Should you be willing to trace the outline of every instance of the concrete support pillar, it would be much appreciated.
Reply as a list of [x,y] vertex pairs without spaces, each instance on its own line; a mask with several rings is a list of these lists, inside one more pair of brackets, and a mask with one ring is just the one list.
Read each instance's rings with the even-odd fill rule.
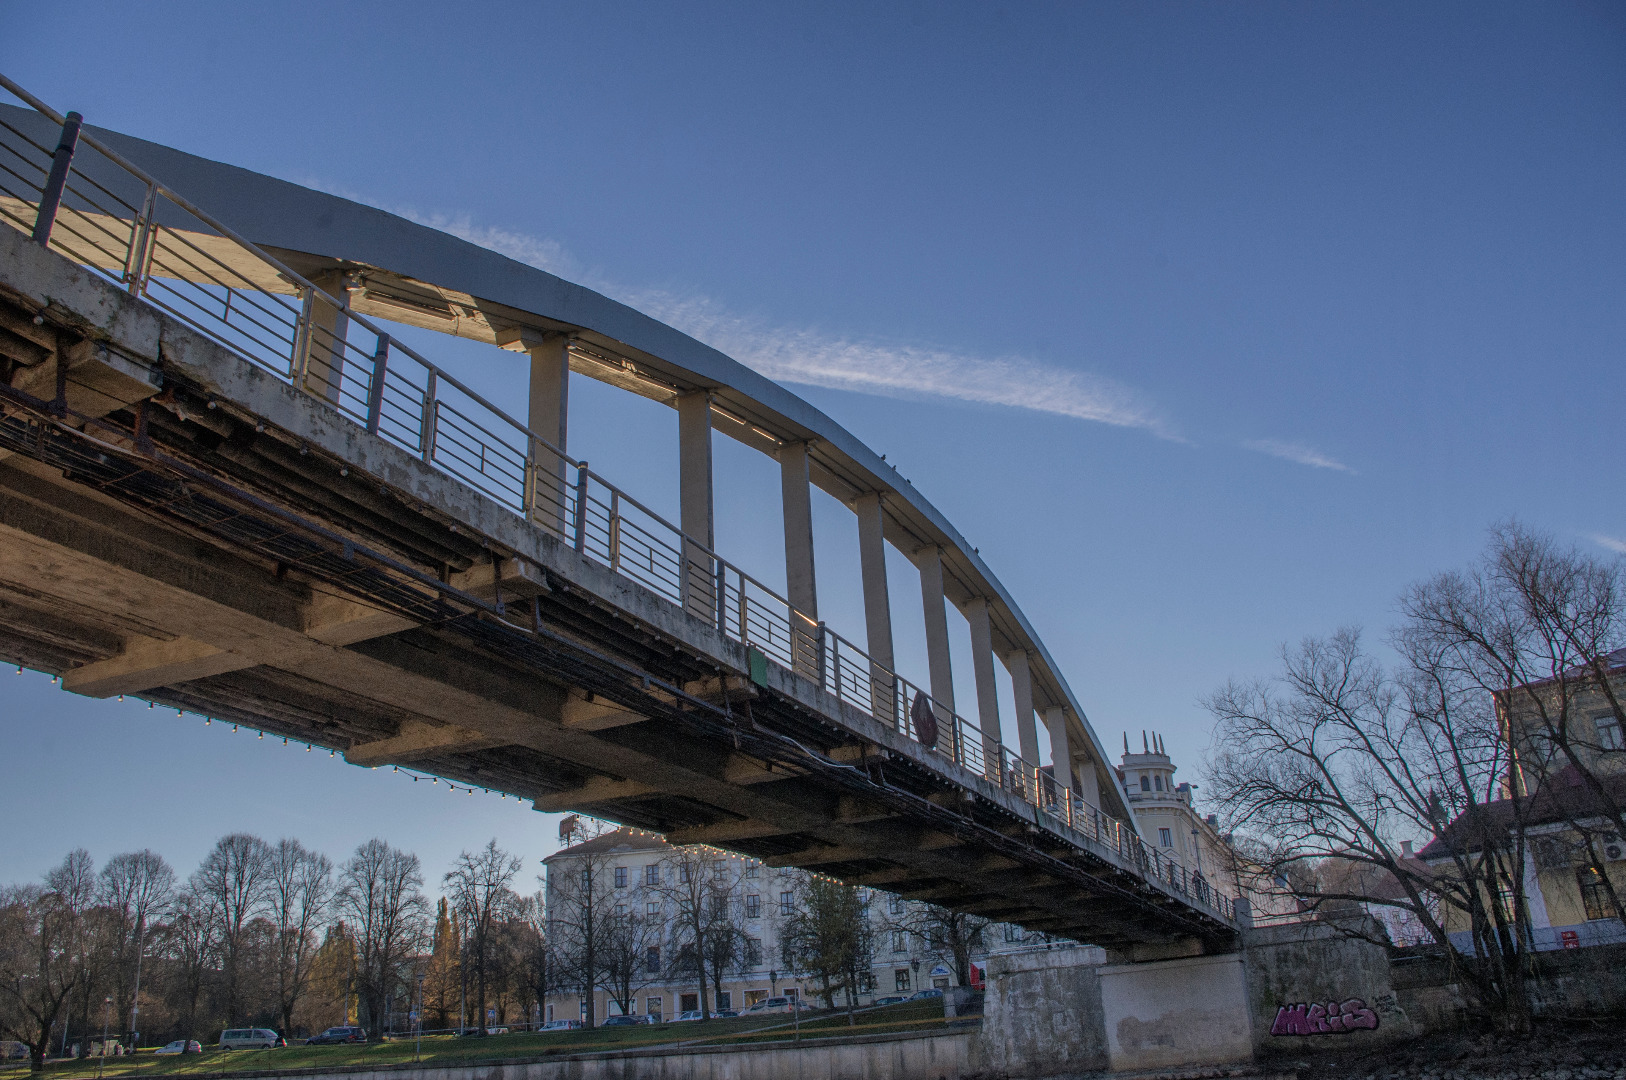
[[1073,754],[1066,724],[1066,715],[1064,707],[1050,707],[1045,710],[1044,719],[1050,737],[1053,768],[1055,782],[1059,787],[1073,788],[1075,783],[1072,771]]
[[346,285],[351,283],[344,271],[332,270],[311,277],[312,283],[342,304],[338,307],[314,295],[311,300],[311,324],[304,362],[303,386],[306,391],[335,405],[339,404],[343,378],[349,322],[347,310],[350,295]]
[[930,683],[930,694],[938,706],[938,719],[945,733],[953,718],[947,714],[955,710],[951,657],[946,616],[941,549],[935,546],[928,546],[917,553],[916,561],[920,571]]
[[866,649],[873,663],[871,674],[872,714],[880,722],[895,727],[902,721],[903,711],[898,706],[892,628],[885,556],[882,496],[878,493],[866,493],[857,498],[853,505],[858,524],[861,575],[866,623]]
[[983,597],[972,597],[963,610],[968,621],[978,709],[978,722],[983,737],[984,775],[993,782],[1003,784],[1005,780],[1001,759],[1002,733],[995,676],[989,600]]
[[1024,761],[1033,766],[1037,766],[1039,762],[1039,753],[1032,695],[1032,684],[1029,653],[1019,650],[1006,656],[1005,663],[1012,682],[1015,713],[1015,724],[1018,735],[1020,753]]
[[1098,772],[1093,756],[1087,752],[1074,748],[1074,773],[1077,785],[1076,792],[1084,801],[1097,808],[1101,807]]
[[787,599],[794,610],[790,616],[790,635],[795,669],[802,673],[817,676],[818,640],[818,613],[808,454],[808,444],[804,442],[788,442],[779,449],[782,487],[782,506],[786,567]]
[[679,396],[676,401],[679,417],[680,526],[687,540],[685,544],[682,590],[685,609],[699,618],[715,618],[715,566],[709,551],[715,549],[713,476],[711,438],[711,393],[703,390]]
[[543,441],[534,441],[531,450],[531,491],[529,509],[531,520],[562,537],[568,536],[567,505],[568,480],[564,455],[568,450],[569,338],[563,334],[543,333],[526,328],[516,328],[498,334],[498,345],[504,349],[527,354],[530,364],[527,427]]

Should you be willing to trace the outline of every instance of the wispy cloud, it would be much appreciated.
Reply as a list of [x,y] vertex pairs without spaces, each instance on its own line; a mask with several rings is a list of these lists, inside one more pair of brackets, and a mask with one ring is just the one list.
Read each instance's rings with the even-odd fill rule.
[[1588,536],[1601,547],[1618,554],[1626,554],[1626,541],[1603,534],[1592,533]]
[[[1113,380],[1017,356],[983,357],[913,345],[881,343],[827,333],[816,328],[780,326],[769,320],[742,315],[703,295],[623,287],[589,270],[556,241],[476,224],[466,216],[451,216],[384,207],[391,212],[613,296],[722,351],[775,381],[893,397],[926,397],[1014,408],[1147,431],[1161,438],[1184,441],[1152,403],[1135,390]],[[365,202],[349,192],[331,191],[346,198]]]
[[1248,449],[1302,465],[1356,474],[1356,470],[1304,444],[1275,439],[1248,440],[1242,444]]

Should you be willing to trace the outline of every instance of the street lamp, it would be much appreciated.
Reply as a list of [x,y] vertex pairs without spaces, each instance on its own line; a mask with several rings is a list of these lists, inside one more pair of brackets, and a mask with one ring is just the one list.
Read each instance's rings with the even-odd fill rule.
[[103,1065],[107,1052],[108,1036],[112,998],[109,996],[104,999],[104,1029],[100,1052],[98,1056],[97,1077],[102,1077]]
[[416,1029],[416,1039],[415,1062],[421,1062],[421,1043],[423,1012],[423,986],[425,979],[425,973],[420,973],[416,975],[418,1004],[414,1016],[414,1025]]

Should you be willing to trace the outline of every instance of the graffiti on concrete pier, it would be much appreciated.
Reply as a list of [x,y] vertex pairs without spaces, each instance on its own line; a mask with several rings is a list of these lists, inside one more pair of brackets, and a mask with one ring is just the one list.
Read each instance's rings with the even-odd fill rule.
[[1341,1002],[1331,1001],[1324,1003],[1300,1003],[1280,1006],[1270,1032],[1271,1036],[1304,1036],[1352,1032],[1359,1030],[1375,1030],[1379,1025],[1378,1015],[1360,997]]

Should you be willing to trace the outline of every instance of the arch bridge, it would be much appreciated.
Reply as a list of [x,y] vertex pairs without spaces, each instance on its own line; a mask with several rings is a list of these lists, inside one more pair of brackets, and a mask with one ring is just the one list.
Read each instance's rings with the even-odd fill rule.
[[[332,750],[361,766],[404,765],[473,785],[719,847],[1138,955],[1234,947],[1235,902],[1138,835],[1108,756],[1054,661],[1010,595],[945,517],[866,445],[796,395],[677,330],[578,285],[375,209],[65,118],[0,77],[25,106],[0,110],[0,356],[0,657],[60,676],[64,689],[97,697],[129,694]],[[596,379],[676,409],[680,515],[671,522],[569,453],[570,374]],[[781,595],[729,560],[714,530],[712,440],[720,433],[775,459],[781,475],[787,589]],[[820,620],[810,504],[815,485],[852,510],[858,540],[864,627],[847,633]],[[399,337],[406,324],[526,354],[530,366],[524,419],[494,404]],[[924,676],[898,670],[887,574],[888,545],[919,568],[928,663]],[[976,701],[955,702],[946,605],[969,622]],[[1015,715],[1000,716],[995,664],[1009,673]],[[1047,727],[1053,763],[1041,765],[1037,722]]]

